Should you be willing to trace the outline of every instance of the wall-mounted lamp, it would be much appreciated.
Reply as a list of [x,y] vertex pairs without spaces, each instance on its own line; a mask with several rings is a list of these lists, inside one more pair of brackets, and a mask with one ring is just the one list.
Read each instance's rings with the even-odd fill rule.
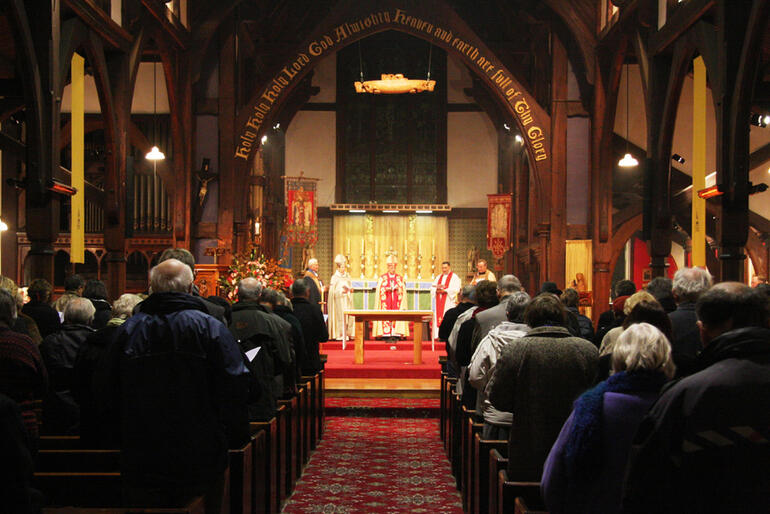
[[683,164],[686,162],[685,158],[680,155],[676,153],[674,153],[671,158],[672,158],[672,160],[681,164]]

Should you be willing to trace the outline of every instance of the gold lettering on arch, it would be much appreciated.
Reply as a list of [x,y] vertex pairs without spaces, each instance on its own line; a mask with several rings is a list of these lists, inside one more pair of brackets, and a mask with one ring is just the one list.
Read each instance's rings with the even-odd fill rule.
[[260,93],[239,135],[235,153],[236,158],[247,160],[252,152],[259,144],[257,137],[265,121],[280,98],[298,77],[314,62],[337,50],[344,42],[362,32],[374,30],[384,23],[408,28],[407,32],[423,34],[425,38],[462,55],[476,68],[481,76],[487,77],[491,86],[497,89],[510,106],[520,125],[525,128],[527,136],[526,141],[536,162],[547,160],[546,135],[540,125],[543,120],[537,119],[524,92],[518,89],[512,76],[499,64],[495,62],[492,55],[483,55],[482,50],[451,29],[429,20],[414,16],[404,9],[395,8],[392,12],[388,10],[375,11],[365,16],[349,20],[340,24],[309,42],[302,52],[298,53],[290,63],[283,67]]

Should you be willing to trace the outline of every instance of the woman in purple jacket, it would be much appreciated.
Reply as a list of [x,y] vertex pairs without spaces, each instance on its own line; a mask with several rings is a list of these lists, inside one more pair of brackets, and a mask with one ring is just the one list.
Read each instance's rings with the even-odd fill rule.
[[548,510],[552,513],[583,512],[598,512],[607,513],[620,512],[623,479],[631,443],[639,424],[657,397],[662,385],[673,377],[675,369],[671,356],[670,343],[662,332],[648,323],[640,323],[628,327],[619,338],[612,355],[612,376],[576,399],[573,411],[565,423],[546,461],[541,482],[542,493]]

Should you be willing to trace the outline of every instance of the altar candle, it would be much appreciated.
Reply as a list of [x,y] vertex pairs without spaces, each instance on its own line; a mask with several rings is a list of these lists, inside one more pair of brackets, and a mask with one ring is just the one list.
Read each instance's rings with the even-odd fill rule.
[[407,241],[405,238],[404,243],[404,251],[403,258],[406,263],[407,255]]
[[361,255],[364,255],[364,239],[362,236],[361,241]]
[[422,254],[421,249],[421,240],[418,240],[418,254],[420,255]]
[[350,244],[350,240],[348,237],[347,240],[347,255],[350,255],[351,251],[350,253],[351,246]]
[[435,239],[433,239],[432,242],[432,256],[435,256]]

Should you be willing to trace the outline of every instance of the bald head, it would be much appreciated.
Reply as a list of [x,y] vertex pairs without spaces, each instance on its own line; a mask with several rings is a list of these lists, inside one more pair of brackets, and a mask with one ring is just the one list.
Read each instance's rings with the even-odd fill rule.
[[193,275],[191,269],[184,263],[176,259],[172,258],[160,263],[151,269],[150,274],[150,288],[153,293],[173,292],[190,293],[192,289],[193,279]]
[[768,322],[768,300],[766,296],[742,283],[736,282],[723,282],[714,286],[700,296],[696,306],[696,310],[703,344],[707,345],[712,340],[722,334],[731,330],[747,327],[766,327]]
[[241,280],[238,284],[238,297],[239,301],[257,301],[262,293],[262,285],[259,281],[252,277]]

